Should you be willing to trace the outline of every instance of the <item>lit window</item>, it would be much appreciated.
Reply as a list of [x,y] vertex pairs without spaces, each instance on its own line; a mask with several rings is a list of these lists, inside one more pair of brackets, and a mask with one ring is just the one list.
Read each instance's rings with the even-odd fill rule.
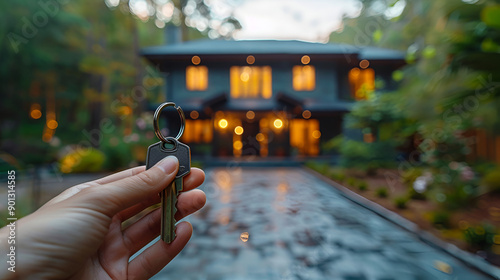
[[375,87],[375,74],[373,69],[369,68],[365,69],[353,68],[349,73],[349,80],[351,91],[352,97],[356,100],[361,100],[368,99],[369,95],[374,91]]
[[212,129],[211,120],[186,120],[185,130],[182,136],[181,140],[186,143],[209,143],[212,141],[213,133]]
[[304,66],[294,66],[293,69],[293,86],[294,90],[299,91],[311,91],[315,89],[315,70],[314,66],[306,65]]
[[208,85],[208,68],[205,66],[188,66],[186,69],[186,88],[191,91],[203,91],[207,89]]
[[269,99],[272,95],[272,74],[271,67],[267,66],[246,66],[242,67],[236,66],[230,67],[231,98],[262,98]]
[[290,122],[290,145],[296,149],[300,155],[311,155],[311,156],[319,154],[319,140],[321,136],[321,133],[319,129],[319,121],[315,119],[291,119]]

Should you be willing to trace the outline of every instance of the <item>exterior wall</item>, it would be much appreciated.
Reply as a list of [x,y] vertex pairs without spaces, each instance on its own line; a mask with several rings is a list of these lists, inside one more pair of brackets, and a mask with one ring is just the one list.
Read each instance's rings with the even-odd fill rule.
[[167,96],[173,100],[180,102],[195,98],[207,99],[223,92],[229,93],[229,69],[227,65],[204,65],[208,67],[208,87],[206,91],[189,91],[186,87],[186,67],[181,67],[172,71],[168,77],[168,81],[166,81],[172,85],[168,89]]
[[[335,64],[329,63],[311,63],[310,65],[315,67],[316,77],[316,85],[314,91],[295,91],[293,88],[293,75],[292,71],[293,67],[301,63],[294,64],[289,62],[274,63],[267,63],[263,62],[259,64],[254,64],[254,66],[271,66],[272,70],[272,81],[273,99],[278,93],[283,92],[299,100],[308,99],[318,99],[324,101],[336,101],[341,99],[339,94],[340,90],[348,92],[348,84],[343,83],[339,83],[339,73],[344,71],[337,71]],[[212,97],[221,93],[230,93],[230,78],[229,70],[231,66],[238,66],[238,64],[219,64],[215,65],[209,64],[204,64],[208,69],[208,87],[206,91],[189,91],[186,87],[186,78],[185,67],[179,67],[172,71],[167,77],[167,94],[168,98],[175,101],[182,102],[193,98],[202,99],[207,99]],[[347,72],[346,72],[343,78],[347,80]]]

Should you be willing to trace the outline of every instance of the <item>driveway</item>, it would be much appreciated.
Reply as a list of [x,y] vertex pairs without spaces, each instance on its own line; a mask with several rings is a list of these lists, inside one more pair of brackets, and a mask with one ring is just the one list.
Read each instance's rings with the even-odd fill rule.
[[201,188],[207,193],[208,201],[203,210],[187,219],[193,224],[194,234],[184,251],[153,279],[205,280],[270,279],[307,279],[376,280],[433,279],[446,280],[471,279],[476,280],[491,279],[466,265],[448,254],[423,242],[416,236],[371,211],[348,200],[334,188],[320,179],[300,168],[233,168],[210,169],[207,173],[207,179]]

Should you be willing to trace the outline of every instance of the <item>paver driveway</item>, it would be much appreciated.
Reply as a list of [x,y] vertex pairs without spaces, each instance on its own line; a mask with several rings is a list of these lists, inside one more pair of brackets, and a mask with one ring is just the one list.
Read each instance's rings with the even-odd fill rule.
[[207,193],[208,201],[204,209],[188,219],[193,225],[194,231],[192,239],[183,252],[153,279],[199,280],[226,279],[256,279],[260,280],[275,279],[375,279],[381,280],[430,279],[469,279],[473,280],[490,279],[468,267],[449,255],[420,241],[417,237],[368,210],[348,200],[332,187],[301,168],[219,168],[208,170],[207,179],[202,188]]

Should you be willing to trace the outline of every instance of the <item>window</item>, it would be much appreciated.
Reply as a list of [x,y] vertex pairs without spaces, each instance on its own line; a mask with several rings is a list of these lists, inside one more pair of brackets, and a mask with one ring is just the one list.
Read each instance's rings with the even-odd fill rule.
[[186,88],[191,91],[203,91],[207,89],[208,85],[208,68],[205,66],[188,66],[186,69]]
[[375,87],[375,74],[373,69],[369,68],[365,69],[353,68],[349,73],[349,80],[351,91],[351,96],[356,100],[361,100],[368,99],[369,95],[374,91]]
[[209,143],[212,141],[213,133],[212,128],[212,124],[211,120],[186,120],[185,130],[182,136],[181,140],[186,143]]
[[236,98],[262,98],[269,99],[272,95],[272,72],[270,66],[234,66],[230,68],[231,97]]
[[306,120],[302,119],[292,119],[290,122],[290,145],[298,150],[299,155],[309,155],[313,156],[319,154],[319,143],[321,136],[319,121],[315,119],[310,119]]
[[304,66],[294,66],[293,69],[293,86],[294,90],[299,91],[311,91],[315,89],[315,70],[314,66],[306,65]]

